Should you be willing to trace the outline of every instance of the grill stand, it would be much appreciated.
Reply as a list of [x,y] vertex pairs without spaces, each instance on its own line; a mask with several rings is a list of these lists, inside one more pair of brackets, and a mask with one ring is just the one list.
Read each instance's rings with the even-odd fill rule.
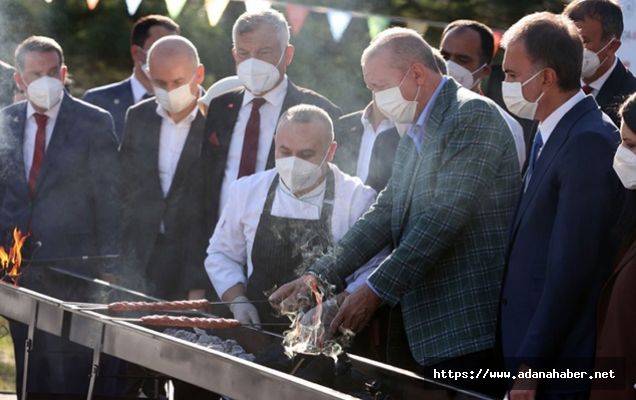
[[25,351],[24,360],[23,377],[21,399],[26,400],[27,396],[28,371],[30,354],[33,350],[34,344],[33,346],[34,338],[35,328],[38,316],[39,307],[39,303],[35,303],[28,328],[28,333],[27,338],[25,342]]
[[103,346],[103,342],[105,325],[102,325],[100,331],[98,339],[96,344],[93,350],[93,361],[92,365],[88,391],[87,396],[87,400],[92,400],[95,383],[97,377],[99,373],[101,354]]

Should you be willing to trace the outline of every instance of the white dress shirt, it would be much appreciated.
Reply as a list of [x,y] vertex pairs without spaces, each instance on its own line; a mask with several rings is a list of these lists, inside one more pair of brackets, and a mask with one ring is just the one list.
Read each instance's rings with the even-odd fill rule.
[[[614,63],[612,65],[607,71],[593,82],[592,81],[589,85],[592,90],[591,93],[594,97],[596,97],[607,80],[616,67],[618,62],[618,57],[615,57]],[[586,83],[582,81],[582,87]]]
[[585,99],[586,96],[582,90],[580,90],[549,115],[546,119],[539,123],[538,129],[541,134],[544,145],[543,145],[537,155],[538,158],[548,141],[552,133],[557,125],[561,120],[576,104]]
[[[31,167],[32,167],[37,129],[37,123],[34,116],[36,112],[31,103],[27,101],[27,105],[23,146],[23,156],[25,172],[27,181],[28,181]],[[45,152],[49,145],[62,102],[64,99],[62,93],[62,99],[54,106],[44,113],[48,118],[46,122],[45,135]]]
[[[209,243],[205,265],[206,270],[219,296],[238,283],[246,284],[248,277],[253,273],[252,252],[257,229],[271,183],[277,175],[275,168],[238,179],[231,185],[229,195],[231,200],[224,209]],[[331,226],[334,242],[339,240],[368,208],[375,200],[376,192],[368,186],[363,185],[359,178],[350,176],[342,172],[333,163],[329,165],[334,174],[334,200]],[[271,214],[280,217],[316,220],[320,218],[325,190],[325,182],[317,188],[300,198],[295,197],[283,184],[278,184],[272,206]],[[347,291],[351,292],[364,283],[368,275],[388,254],[387,249],[347,278]]]
[[177,124],[160,105],[157,105],[156,112],[162,119],[159,142],[158,166],[160,182],[164,197],[168,194],[175,174],[178,163],[190,130],[191,125],[200,109],[195,106],[191,113],[179,122]]
[[[266,101],[259,109],[260,115],[260,127],[255,172],[264,171],[273,141],[276,127],[282,108],[283,102],[287,93],[288,83],[288,79],[286,75],[279,85],[263,96]],[[238,176],[246,128],[252,108],[252,100],[256,97],[246,89],[233,131],[229,147],[220,197],[219,210],[219,215],[228,201],[230,185],[236,180]]]
[[519,122],[506,111],[501,107],[495,103],[499,111],[502,115],[508,126],[511,131],[514,140],[520,166],[520,170],[522,169],[526,159],[526,149],[523,128]]
[[371,105],[368,105],[362,115],[361,120],[363,127],[363,132],[360,145],[356,172],[356,176],[360,177],[363,182],[367,180],[374,144],[379,135],[395,126],[393,122],[386,118],[382,120],[377,129],[374,129],[373,125],[369,117],[371,110]]
[[134,74],[133,74],[130,79],[131,87],[133,96],[133,100],[134,104],[138,103],[147,92],[146,88],[144,87],[140,81],[136,78]]

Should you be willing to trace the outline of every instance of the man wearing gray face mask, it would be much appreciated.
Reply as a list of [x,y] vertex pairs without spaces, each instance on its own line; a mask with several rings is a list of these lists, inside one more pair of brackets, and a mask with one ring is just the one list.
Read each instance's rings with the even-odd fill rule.
[[293,59],[294,49],[289,42],[289,27],[282,13],[270,10],[242,14],[234,24],[232,54],[236,63],[238,78],[245,87],[230,92],[212,100],[209,107],[206,125],[207,140],[204,147],[204,156],[206,160],[206,201],[208,208],[206,218],[211,234],[217,221],[218,215],[229,201],[229,187],[235,179],[274,167],[273,137],[278,118],[289,108],[298,104],[311,104],[321,107],[335,120],[342,112],[326,98],[312,91],[298,87],[287,78],[286,72]]

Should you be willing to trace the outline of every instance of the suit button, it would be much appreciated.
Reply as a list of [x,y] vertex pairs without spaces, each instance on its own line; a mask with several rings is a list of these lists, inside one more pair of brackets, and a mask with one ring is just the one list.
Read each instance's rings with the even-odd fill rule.
[[502,298],[502,301],[501,302],[503,306],[506,306],[507,304],[508,303],[506,298]]

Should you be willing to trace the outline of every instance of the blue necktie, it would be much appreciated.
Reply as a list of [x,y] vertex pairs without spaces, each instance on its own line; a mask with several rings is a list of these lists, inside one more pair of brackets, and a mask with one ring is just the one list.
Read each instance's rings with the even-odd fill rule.
[[531,151],[530,158],[524,181],[524,193],[527,188],[533,173],[536,161],[538,157],[540,151],[543,145],[543,142],[541,132],[537,130],[533,141],[533,145]]

